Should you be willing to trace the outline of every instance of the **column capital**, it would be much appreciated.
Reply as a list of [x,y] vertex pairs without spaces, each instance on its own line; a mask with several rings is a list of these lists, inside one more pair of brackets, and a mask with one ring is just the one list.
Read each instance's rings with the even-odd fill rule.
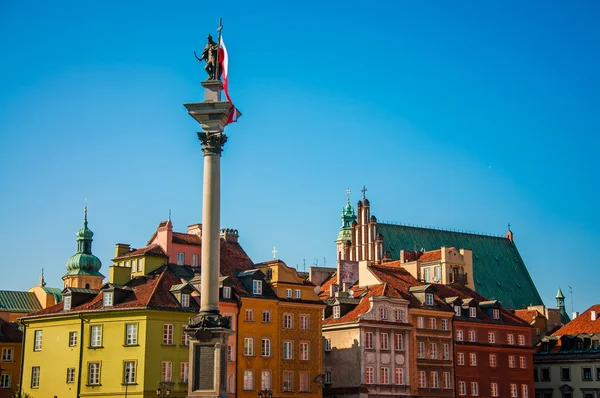
[[202,149],[204,156],[211,155],[221,155],[223,147],[227,140],[227,136],[222,133],[212,133],[198,132],[197,134],[200,141],[202,145]]

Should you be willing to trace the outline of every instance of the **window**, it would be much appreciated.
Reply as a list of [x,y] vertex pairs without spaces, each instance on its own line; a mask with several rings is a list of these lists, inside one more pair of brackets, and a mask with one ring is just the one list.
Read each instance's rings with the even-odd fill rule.
[[325,379],[324,383],[327,384],[331,384],[331,371],[327,370],[326,372],[325,370]]
[[397,309],[396,311],[395,309],[395,320],[399,322],[404,322],[404,311],[402,310]]
[[253,370],[244,370],[243,377],[243,390],[253,390],[254,388],[254,377]]
[[431,282],[430,277],[430,271],[431,271],[429,267],[425,268],[423,268],[423,281],[426,282]]
[[189,363],[187,362],[181,362],[180,365],[180,382],[182,383],[186,383],[188,382],[189,372]]
[[[461,316],[462,314],[462,310],[461,306],[457,305],[455,305],[454,308],[455,316]],[[465,393],[466,395],[466,392]]]
[[289,341],[284,341],[283,346],[283,359],[288,360],[292,360],[293,358],[293,342]]
[[253,309],[246,309],[245,312],[245,322],[253,322],[254,320],[254,314]]
[[388,333],[380,333],[380,348],[383,350],[389,350],[389,337]]
[[365,348],[369,349],[373,349],[373,333],[371,332],[365,332]]
[[162,376],[161,381],[169,383],[172,382],[172,362],[168,361],[164,361],[163,363],[162,361]]
[[177,264],[180,265],[184,265],[185,256],[184,253],[179,252],[178,254],[177,252]]
[[231,297],[231,287],[227,286],[224,286],[223,289],[223,298],[226,299],[230,299]]
[[469,307],[469,317],[472,318],[476,318],[476,307]]
[[98,362],[90,362],[92,363],[88,363],[88,385],[99,385],[100,383],[100,363]]
[[288,298],[292,298],[292,289],[286,289],[286,297]]
[[382,367],[381,369],[380,380],[381,384],[390,384],[390,380],[389,375],[390,377],[389,368],[390,367]]
[[374,380],[373,367],[366,367],[365,370],[365,383],[368,384],[373,384],[374,382]]
[[469,330],[468,332],[468,336],[469,342],[475,342],[476,340],[476,332],[473,330]]
[[451,389],[451,381],[450,372],[443,372],[443,388],[446,389]]
[[417,326],[418,328],[422,328],[426,327],[424,325],[424,318],[422,317],[418,317],[417,320]]
[[438,347],[437,343],[430,343],[430,359],[438,359]]
[[125,361],[124,364],[124,384],[134,384],[135,382],[136,372],[135,361]]
[[333,316],[335,319],[340,318],[340,306],[337,305],[333,307]]
[[475,353],[470,353],[470,366],[477,366],[477,354]]
[[283,321],[283,325],[284,329],[292,329],[293,327],[293,316],[290,314],[284,314]]
[[425,305],[432,306],[434,303],[434,297],[432,293],[426,293],[425,296]]
[[231,362],[234,361],[234,357],[233,346],[231,345],[227,345],[227,361]]
[[489,354],[489,366],[493,368],[497,367],[497,355],[495,354]]
[[36,367],[32,367],[31,384],[31,388],[39,388],[40,376],[40,367],[38,366],[34,366]]
[[187,308],[190,306],[190,295],[188,294],[182,293],[181,296],[181,303],[182,307]]
[[262,338],[261,341],[261,356],[266,357],[270,357],[271,355],[271,340],[268,338]]
[[495,332],[488,332],[488,343],[494,344],[496,341],[496,336]]
[[419,388],[426,388],[427,386],[426,372],[424,371],[419,371],[418,380],[418,384]]
[[436,371],[432,371],[430,375],[431,384],[431,388],[437,389],[438,387],[439,389],[439,373]]
[[518,344],[521,346],[525,346],[525,336],[523,335],[518,335]]
[[542,368],[541,371],[541,381],[551,381],[550,373],[550,369],[548,368]]
[[528,385],[524,384],[522,384],[522,390],[521,388],[522,394],[522,398],[528,398]]
[[66,312],[67,311],[71,310],[71,296],[64,296],[63,304],[63,308]]
[[138,259],[137,262],[137,270],[138,272],[142,272],[143,268],[142,267],[142,259]]
[[520,356],[519,359],[520,367],[521,369],[525,369],[527,368],[526,363],[526,357],[524,356]]
[[426,351],[425,342],[418,342],[418,358],[422,358],[420,359],[426,358]]
[[404,380],[404,369],[399,367],[396,367],[395,370],[395,384],[398,385],[404,385],[405,381]]
[[583,367],[582,370],[582,380],[585,381],[589,381],[593,380],[592,377],[592,368],[590,367]]
[[137,345],[137,324],[126,324],[125,327],[126,332],[126,336],[125,345]]
[[515,334],[507,334],[507,344],[513,345],[515,344],[514,335]]
[[571,374],[569,366],[564,368],[561,368],[561,381],[570,381],[571,379]]
[[234,393],[234,380],[233,375],[228,375],[227,378],[226,392],[229,393]]
[[261,389],[263,390],[267,390],[271,389],[271,371],[269,370],[262,370],[261,373]]
[[493,315],[493,319],[498,320],[500,317],[500,310],[498,309],[493,309],[492,311]]
[[1,361],[4,362],[12,362],[13,360],[14,353],[13,348],[4,348],[2,351]]
[[444,343],[443,346],[443,360],[449,360],[450,358],[450,347],[448,343]]
[[600,381],[600,367],[596,367],[596,380],[599,381]]
[[67,372],[66,383],[75,383],[75,368],[67,368]]
[[256,295],[262,295],[262,281],[260,280],[253,280],[253,294]]
[[515,368],[516,366],[516,360],[514,355],[509,355],[508,358],[509,368]]
[[192,267],[198,267],[198,255],[196,254],[192,254]]
[[491,384],[490,382],[490,395],[493,397],[498,397],[498,385],[496,382],[492,382]]
[[456,333],[456,340],[459,341],[463,341],[464,339],[464,334],[463,330],[457,330]]
[[436,328],[437,330],[437,322],[436,318],[429,318],[429,329],[435,330]]
[[185,331],[188,326],[187,324],[182,324],[181,329],[181,340],[180,344],[183,346],[188,346],[189,344],[190,337]]
[[103,306],[107,307],[109,306],[113,306],[113,293],[111,292],[104,292],[103,295]]
[[435,266],[434,269],[434,277],[433,282],[440,283],[441,281],[441,266]]
[[300,342],[300,360],[308,361],[309,359],[309,343],[307,342]]
[[287,371],[283,372],[283,391],[286,392],[292,392],[293,390],[293,373],[290,371]]
[[6,389],[11,388],[11,373],[2,373],[0,376],[0,388],[2,388]]
[[517,398],[518,396],[518,391],[517,384],[510,384],[510,397],[513,398]]
[[42,331],[40,330],[36,330],[34,333],[34,351],[41,351],[42,349]]
[[457,353],[457,364],[462,366],[463,364],[464,366],[464,353]]
[[253,356],[254,354],[254,339],[251,337],[247,337],[245,338],[244,339],[244,356]]
[[173,345],[173,324],[164,324],[163,327],[163,344],[166,345]]
[[473,396],[477,396],[479,395],[478,386],[478,382],[471,382],[471,395]]
[[270,323],[271,321],[271,311],[269,310],[263,310],[262,313],[262,322],[265,323]]
[[395,336],[395,350],[401,351],[404,350],[403,337],[403,335],[399,333],[396,333]]
[[459,395],[463,396],[466,395],[466,382],[463,381],[459,381]]
[[75,331],[71,331],[73,332],[69,332],[69,346],[72,347],[76,346],[77,344],[77,332]]
[[379,310],[379,316],[380,320],[388,320],[388,308],[386,307],[380,307]]
[[300,315],[300,329],[303,330],[308,330],[309,326],[309,316],[307,315]]
[[296,289],[295,292],[295,298],[297,299],[301,299],[301,291],[300,289]]
[[441,323],[442,330],[447,331],[449,330],[449,323],[448,319],[443,319],[442,318]]
[[330,352],[331,350],[331,339],[327,338],[325,341],[324,349],[326,352]]
[[102,326],[100,325],[93,325],[91,327],[90,346],[93,347],[102,347]]

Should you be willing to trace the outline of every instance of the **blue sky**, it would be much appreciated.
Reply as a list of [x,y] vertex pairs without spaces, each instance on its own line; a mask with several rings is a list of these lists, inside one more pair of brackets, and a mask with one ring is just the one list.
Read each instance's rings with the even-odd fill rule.
[[226,130],[229,138],[222,160],[222,226],[239,229],[241,243],[255,262],[270,260],[273,246],[288,265],[335,265],[335,239],[346,190],[350,186],[354,205],[364,184],[377,219],[503,235],[510,221],[518,247],[545,302],[552,307],[559,284],[564,290],[570,312],[569,286],[573,287],[575,310],[581,311],[598,301],[594,277],[599,274],[593,259],[600,240],[600,213],[597,209],[600,108],[599,6],[597,2],[467,2],[340,2],[214,2],[214,8],[198,1],[160,2],[26,2],[7,0],[0,2],[0,119],[0,206],[1,232],[0,289],[26,289],[36,283],[42,266],[50,286],[61,286],[65,262],[75,251],[75,233],[81,226],[84,199],[88,199],[90,228],[95,232],[94,253],[101,258],[106,276],[117,241],[142,247],[171,209],[176,231],[201,220],[202,154],[195,134],[199,128],[181,104],[202,100],[203,68],[193,56],[223,16],[225,40],[230,54],[231,95],[244,116]]

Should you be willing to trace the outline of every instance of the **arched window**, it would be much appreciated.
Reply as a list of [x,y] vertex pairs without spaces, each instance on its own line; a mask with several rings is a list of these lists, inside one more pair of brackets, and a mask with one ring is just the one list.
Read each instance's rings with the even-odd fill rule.
[[85,286],[86,289],[89,289],[90,288],[90,284],[88,283],[86,283]]

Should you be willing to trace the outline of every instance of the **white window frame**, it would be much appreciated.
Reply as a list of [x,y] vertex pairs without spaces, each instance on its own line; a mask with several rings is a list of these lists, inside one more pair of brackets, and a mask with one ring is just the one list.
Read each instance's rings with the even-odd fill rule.
[[103,306],[106,307],[112,307],[114,302],[114,293],[112,292],[103,292]]
[[472,381],[471,384],[471,396],[479,396],[479,388],[478,382],[474,381]]
[[302,361],[306,361],[310,360],[310,346],[309,342],[301,342],[299,343],[300,349],[300,358],[298,358]]
[[518,398],[518,385],[513,383],[511,383],[510,386],[510,397],[513,398]]
[[185,253],[181,252],[178,252],[177,255],[177,265],[179,265],[183,266],[185,262]]
[[456,332],[456,340],[461,342],[464,341],[464,331],[461,329],[457,329]]
[[161,364],[161,381],[165,383],[170,383],[172,382],[172,378],[173,362],[169,361],[163,361]]
[[189,308],[190,306],[190,294],[184,293],[182,293],[181,296],[181,304],[183,308]]
[[437,360],[438,358],[438,344],[434,342],[430,343],[430,359],[434,359]]
[[262,280],[253,280],[253,294],[256,295],[262,295],[263,293],[262,284]]
[[432,330],[437,330],[437,319],[435,318],[429,318],[429,328]]
[[400,367],[396,367],[395,370],[395,384],[398,385],[403,385],[405,384],[404,375],[404,368]]
[[477,365],[477,354],[475,353],[470,353],[469,358],[469,365],[473,367],[476,367]]
[[466,365],[465,364],[465,362],[464,353],[460,352],[461,353],[457,353],[457,365],[462,366]]
[[460,316],[458,317],[462,316],[462,310],[461,306],[457,305],[455,305],[454,308],[455,316]]
[[137,272],[142,272],[143,270],[143,266],[142,259],[140,258],[138,259],[137,260]]
[[488,332],[488,343],[493,344],[497,343],[496,342],[496,333],[494,332]]
[[38,330],[34,331],[34,351],[41,351],[42,349],[43,335],[43,331],[41,330]]
[[425,305],[432,306],[434,303],[434,297],[432,293],[426,293],[425,296]]
[[192,262],[191,266],[194,267],[198,267],[199,263],[198,261],[199,257],[198,254],[192,254]]
[[254,313],[253,309],[247,309],[245,310],[245,314],[244,321],[247,322],[254,322]]
[[431,381],[431,387],[429,388],[438,389],[439,389],[439,375],[438,371],[431,371],[430,375]]
[[261,356],[264,357],[270,357],[271,355],[271,339],[267,338],[261,338]]
[[498,383],[496,382],[491,382],[490,387],[490,393],[491,397],[498,397]]
[[283,392],[292,392],[293,390],[293,372],[291,371],[284,371],[282,375],[283,387]]
[[404,335],[401,333],[396,332],[394,335],[395,337],[395,347],[394,347],[396,351],[403,351],[404,349]]
[[330,370],[326,370],[325,372],[324,383],[327,384],[331,384],[331,372]]
[[424,371],[419,371],[418,376],[418,384],[419,388],[427,388],[427,381],[426,372]]
[[283,344],[283,359],[286,360],[293,360],[293,342],[291,341],[284,341]]
[[[136,362],[134,361],[128,360],[123,362],[123,383],[126,384],[135,384],[136,376]],[[129,370],[129,372],[126,371]]]
[[40,376],[41,372],[39,366],[34,366],[33,368],[32,366],[31,377],[31,382],[30,384],[32,389],[36,389],[39,388],[40,384]]
[[468,341],[471,342],[476,342],[476,331],[474,330],[469,330],[468,333]]
[[4,348],[2,349],[1,362],[13,362],[14,358],[14,349],[11,347],[7,347],[9,348]]
[[513,355],[509,355],[508,358],[508,366],[511,370],[512,369],[516,368],[516,357]]
[[188,324],[182,324],[181,327],[181,342],[180,342],[182,346],[189,346],[190,337],[185,331],[188,326]]
[[223,289],[223,298],[226,299],[230,299],[231,297],[231,291],[232,291],[230,286],[224,286]]
[[521,398],[528,398],[528,385],[526,384],[522,384],[521,387]]
[[467,392],[466,382],[463,381],[459,381],[459,390],[458,395],[463,396],[464,396],[468,393]]
[[470,307],[469,308],[469,317],[472,318],[476,318],[477,313],[476,308],[477,307],[472,306]]
[[424,317],[417,317],[417,328],[423,329],[425,326],[425,324]]
[[12,374],[7,372],[5,373],[0,374],[0,389],[7,389],[11,388]]
[[283,316],[283,328],[286,329],[293,329],[293,315],[289,313],[285,313]]
[[380,379],[380,383],[386,385],[390,384],[390,371],[389,367],[382,367],[380,368],[381,372]]
[[87,365],[88,373],[87,384],[90,385],[98,385],[100,384],[101,372],[101,363],[99,362],[88,362],[88,367]]
[[138,324],[136,323],[127,323],[125,326],[125,331],[126,336],[125,345],[130,346],[137,345],[138,341],[137,336],[137,330]]
[[301,314],[300,317],[300,330],[308,330],[309,328],[309,315],[303,314]]
[[67,311],[71,310],[71,296],[64,296],[63,301],[63,310],[65,311]]
[[512,345],[516,344],[515,343],[514,334],[507,334],[507,344]]
[[288,298],[292,298],[292,289],[288,288],[287,290],[286,288],[286,297]]
[[261,373],[261,390],[270,390],[272,387],[272,374],[270,370],[262,370]]
[[163,324],[163,333],[162,344],[165,345],[173,345],[174,343],[174,325],[172,324]]
[[444,382],[443,388],[446,389],[451,389],[452,387],[450,372],[443,372],[443,384]]
[[365,384],[374,384],[374,368],[371,366],[367,366],[369,367],[365,367]]
[[365,349],[373,349],[374,347],[374,345],[373,332],[365,332]]
[[490,353],[489,356],[489,367],[494,368],[496,368],[498,363],[497,360],[497,355],[494,353]]
[[450,358],[450,347],[449,343],[443,343],[443,360],[449,360]]
[[518,337],[518,345],[523,346],[525,346],[525,335],[519,334]]
[[246,391],[253,390],[254,388],[254,371],[252,370],[244,370],[243,375],[243,390]]
[[76,368],[72,367],[71,368],[67,368],[67,370],[66,383],[69,384],[75,383]]
[[330,352],[331,350],[331,340],[330,338],[326,338],[325,340],[325,344],[324,348],[325,352]]
[[254,356],[254,338],[250,337],[245,337],[244,340],[244,356]]
[[526,357],[524,356],[519,356],[519,363],[520,369],[525,369],[527,368],[527,364]]
[[189,362],[181,362],[180,365],[180,382],[183,383],[187,383],[189,379]]
[[442,318],[441,323],[442,330],[447,331],[449,330],[449,323],[448,319],[443,319]]
[[78,339],[77,332],[78,331],[73,331],[69,332],[69,347],[73,347],[77,346]]
[[380,349],[383,350],[389,350],[389,333],[385,332],[380,332]]
[[271,323],[271,311],[269,310],[263,310],[262,313],[262,322],[265,323]]
[[423,359],[427,357],[426,346],[425,342],[418,342],[418,356],[416,356],[420,359]]
[[300,299],[302,298],[302,294],[300,289],[296,289],[295,292],[295,297],[296,299]]
[[384,306],[383,306],[379,308],[379,316],[380,320],[388,320],[388,308]]
[[500,317],[500,310],[495,308],[493,310],[492,309],[493,319],[498,320]]
[[90,330],[90,347],[97,348],[102,347],[102,325],[91,325]]
[[339,305],[335,305],[334,307],[333,305],[333,318],[335,319],[339,319],[340,317],[340,307]]

